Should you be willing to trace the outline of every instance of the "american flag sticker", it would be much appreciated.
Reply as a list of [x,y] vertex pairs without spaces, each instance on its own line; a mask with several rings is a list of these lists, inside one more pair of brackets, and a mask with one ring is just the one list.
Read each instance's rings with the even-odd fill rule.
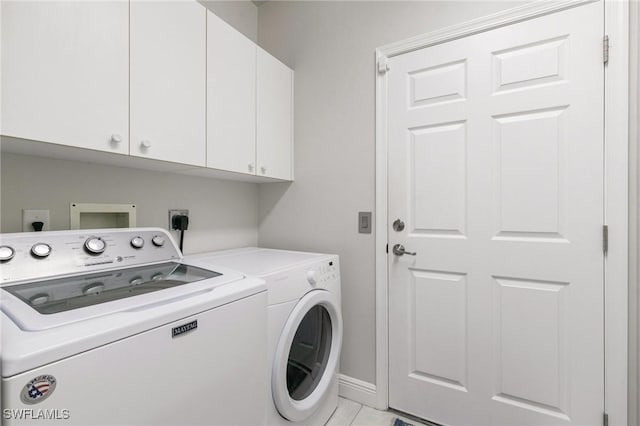
[[24,387],[21,393],[21,399],[24,404],[35,404],[41,402],[50,396],[55,389],[57,381],[54,376],[48,375],[40,375],[29,381]]

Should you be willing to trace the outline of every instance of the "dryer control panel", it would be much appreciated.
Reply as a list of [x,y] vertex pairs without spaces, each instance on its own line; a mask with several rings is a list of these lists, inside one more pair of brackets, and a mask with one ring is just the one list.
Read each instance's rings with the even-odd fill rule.
[[323,286],[332,281],[339,279],[340,275],[339,268],[336,260],[329,260],[315,265],[308,270],[306,276],[308,282],[313,286],[319,285]]
[[109,269],[182,259],[182,255],[168,232],[159,228],[127,228],[122,229],[73,230],[67,231],[35,232],[0,234],[0,284],[13,283],[29,280],[45,279],[59,275],[93,272]]

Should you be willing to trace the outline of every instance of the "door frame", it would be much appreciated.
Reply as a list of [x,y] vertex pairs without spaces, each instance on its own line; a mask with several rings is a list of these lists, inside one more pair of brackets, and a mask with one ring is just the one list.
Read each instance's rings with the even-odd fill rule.
[[[605,9],[605,30],[610,42],[610,59],[605,67],[604,174],[604,220],[609,229],[608,253],[605,258],[605,343],[605,394],[604,408],[612,425],[627,425],[628,377],[628,258],[628,140],[629,16],[629,1],[601,0]],[[389,385],[388,272],[388,163],[387,82],[388,58],[519,22],[590,3],[598,0],[560,0],[554,1],[536,0],[524,5],[377,48],[375,52],[376,107],[376,178],[375,224],[377,232],[375,237],[376,317],[376,409],[389,409]]]

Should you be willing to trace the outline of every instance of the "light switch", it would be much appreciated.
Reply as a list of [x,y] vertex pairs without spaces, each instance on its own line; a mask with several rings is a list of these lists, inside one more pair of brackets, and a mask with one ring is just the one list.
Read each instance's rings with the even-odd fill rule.
[[361,233],[370,234],[372,231],[372,225],[371,221],[372,217],[372,212],[358,212],[358,232]]

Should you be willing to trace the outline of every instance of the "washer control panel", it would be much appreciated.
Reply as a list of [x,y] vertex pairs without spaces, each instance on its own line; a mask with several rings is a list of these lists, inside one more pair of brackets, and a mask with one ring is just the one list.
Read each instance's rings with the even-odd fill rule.
[[37,280],[59,275],[81,272],[90,272],[117,267],[126,267],[140,264],[176,260],[182,257],[172,238],[165,229],[154,228],[125,228],[117,229],[80,230],[0,234],[0,284],[13,283],[25,280]]

